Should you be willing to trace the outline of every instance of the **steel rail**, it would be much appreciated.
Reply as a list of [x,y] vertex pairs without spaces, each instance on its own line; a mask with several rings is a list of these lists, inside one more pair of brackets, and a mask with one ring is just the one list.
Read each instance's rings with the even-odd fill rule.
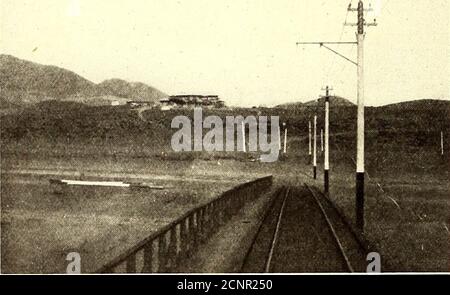
[[[332,207],[336,212],[340,219],[345,225],[352,235],[359,246],[361,250],[367,253],[372,252],[376,252],[381,253],[377,246],[367,238],[364,234],[357,231],[348,219],[346,215],[342,209],[338,205],[325,195],[319,190],[315,191],[321,196],[323,200]],[[384,269],[394,269],[388,261],[384,261]]]
[[339,249],[341,255],[345,261],[347,267],[349,271],[353,273],[355,271],[354,270],[347,255],[346,256],[345,250],[329,218],[326,212],[321,203],[316,196],[312,189],[305,183],[305,186],[309,191],[319,207],[328,225],[328,226],[332,233],[334,239]]
[[266,273],[270,272],[270,268],[274,251],[275,247],[277,243],[280,229],[281,221],[283,215],[284,209],[288,195],[289,195],[290,188],[288,187],[286,191],[280,211],[278,215],[277,223],[276,226],[274,234],[272,238],[271,246],[265,265],[265,271]]
[[241,266],[241,273],[244,268],[253,249],[257,239],[271,211],[279,197],[283,192],[285,188],[281,187],[279,190],[274,193],[274,195],[273,199],[267,207],[261,222],[255,234],[243,260]]

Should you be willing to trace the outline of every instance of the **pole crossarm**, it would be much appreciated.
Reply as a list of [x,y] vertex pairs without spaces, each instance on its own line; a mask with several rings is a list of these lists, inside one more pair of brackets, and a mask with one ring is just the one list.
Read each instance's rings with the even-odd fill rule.
[[335,42],[331,41],[333,42],[297,42],[296,45],[315,45],[332,44],[357,44],[357,42],[355,41],[349,41]]
[[322,87],[321,90],[326,91],[324,90],[329,90],[330,91],[335,90],[331,87],[327,86],[328,87]]
[[373,11],[373,7],[372,9],[371,5],[370,3],[368,8],[360,7],[353,8],[351,4],[351,2],[348,6],[347,10],[352,12],[356,12],[360,11],[369,12]]
[[[364,26],[378,26],[378,22],[377,24],[376,20],[373,20],[375,21],[370,23],[364,22]],[[351,23],[347,22],[343,24],[346,26],[358,26],[358,23]]]

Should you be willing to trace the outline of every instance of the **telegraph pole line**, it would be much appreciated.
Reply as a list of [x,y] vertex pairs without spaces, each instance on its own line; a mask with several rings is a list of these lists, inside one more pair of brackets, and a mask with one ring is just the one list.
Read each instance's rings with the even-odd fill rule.
[[334,90],[328,86],[326,86],[325,91],[326,91],[325,98],[325,119],[324,117],[325,125],[325,141],[324,162],[324,190],[325,194],[329,194],[329,114],[330,94],[330,90]]
[[[362,0],[359,0],[357,8],[352,8],[351,3],[348,7],[348,12],[357,12],[357,23],[352,24],[346,23],[343,25],[350,26],[357,26],[357,42],[297,42],[296,45],[308,45],[315,44],[327,49],[346,60],[357,66],[357,132],[357,150],[356,185],[356,223],[359,229],[362,233],[364,230],[364,176],[365,172],[364,161],[364,41],[365,35],[364,28],[367,26],[376,26],[377,24],[375,19],[373,23],[367,23],[364,18],[364,12],[372,10],[369,5],[369,9],[365,9]],[[357,60],[356,62],[325,45],[326,44],[357,44]]]
[[357,8],[348,7],[348,11],[357,11],[357,24],[346,24],[344,25],[357,26],[357,104],[357,138],[356,173],[356,225],[361,232],[364,232],[364,205],[365,201],[364,194],[364,182],[365,168],[364,149],[365,145],[364,116],[364,44],[365,34],[364,30],[365,26],[376,26],[376,19],[374,23],[366,23],[364,16],[364,11],[369,11],[372,9],[364,9],[364,5],[362,0],[359,0]]

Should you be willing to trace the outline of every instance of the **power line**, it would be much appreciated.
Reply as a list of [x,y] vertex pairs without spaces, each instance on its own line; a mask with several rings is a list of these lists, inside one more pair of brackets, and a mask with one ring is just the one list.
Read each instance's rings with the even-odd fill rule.
[[[339,42],[341,42],[346,28],[346,26],[345,24],[347,23],[348,17],[350,11],[347,8],[345,19],[342,25],[341,31],[339,39]],[[328,69],[327,73],[326,74],[326,80],[327,80],[325,84],[329,82],[330,74],[334,70],[335,60],[336,62],[335,56],[332,61],[331,65]],[[352,3],[353,0],[350,0],[348,7],[351,7]],[[340,48],[340,44],[338,44],[337,49],[338,51]]]

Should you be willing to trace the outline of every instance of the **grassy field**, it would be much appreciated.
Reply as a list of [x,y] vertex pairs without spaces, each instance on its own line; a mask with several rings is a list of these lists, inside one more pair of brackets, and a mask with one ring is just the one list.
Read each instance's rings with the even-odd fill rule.
[[[204,172],[219,164],[199,161],[173,161],[169,163],[155,159],[148,161],[124,159],[122,163],[103,163],[90,159],[63,161],[59,159],[30,160],[3,158],[2,169],[2,271],[9,273],[60,273],[65,271],[67,252],[76,251],[82,256],[82,272],[91,272],[121,253],[162,226],[175,219],[187,210],[206,202],[212,198],[240,183],[250,179],[246,173],[229,174],[230,164],[225,161],[221,164],[222,170],[216,168],[213,176]],[[120,188],[71,188],[55,194],[55,187],[49,184],[48,178],[58,178],[62,176],[69,179],[89,179],[143,181],[167,187],[163,190],[155,190]]]
[[[450,259],[448,252],[450,244],[450,234],[448,229],[450,222],[450,188],[448,180],[448,171],[431,168],[430,162],[435,161],[436,166],[443,168],[441,162],[449,160],[437,157],[427,157],[428,165],[422,169],[402,169],[401,165],[391,165],[390,169],[386,168],[386,162],[381,162],[384,169],[366,174],[366,222],[365,233],[368,239],[376,245],[382,256],[389,264],[391,271],[449,271]],[[354,164],[348,160],[347,165],[343,162],[338,162],[332,166],[330,197],[345,213],[354,222],[355,195]],[[409,155],[402,153],[397,153],[397,162],[407,163]]]
[[[276,184],[301,185],[305,181],[322,188],[322,154],[319,152],[319,180],[313,181],[307,151],[307,123],[317,108],[207,110],[203,116],[214,113],[222,117],[229,115],[278,115],[289,127],[288,153],[274,163],[255,163],[256,153],[195,152],[189,153],[173,153],[170,147],[170,122],[175,114],[192,115],[191,110],[175,110],[167,112],[148,110],[140,114],[125,107],[89,107],[72,103],[44,103],[18,114],[2,116],[2,167],[2,272],[63,272],[66,264],[64,254],[75,249],[89,258],[84,271],[93,270],[102,261],[111,257],[191,207],[206,201],[220,192],[242,181],[269,174],[274,174]],[[449,152],[449,103],[424,103],[406,107],[391,106],[366,109],[366,233],[395,271],[449,271],[450,221]],[[354,220],[354,201],[355,109],[351,107],[331,108],[331,186],[330,197],[345,213],[349,219]],[[146,180],[171,188],[163,191],[131,192],[122,190],[72,191],[62,195],[53,194],[48,184],[48,178],[62,175],[77,178]],[[441,130],[445,139],[445,154],[441,157],[439,144]],[[322,126],[322,114],[319,109],[319,126]]]

